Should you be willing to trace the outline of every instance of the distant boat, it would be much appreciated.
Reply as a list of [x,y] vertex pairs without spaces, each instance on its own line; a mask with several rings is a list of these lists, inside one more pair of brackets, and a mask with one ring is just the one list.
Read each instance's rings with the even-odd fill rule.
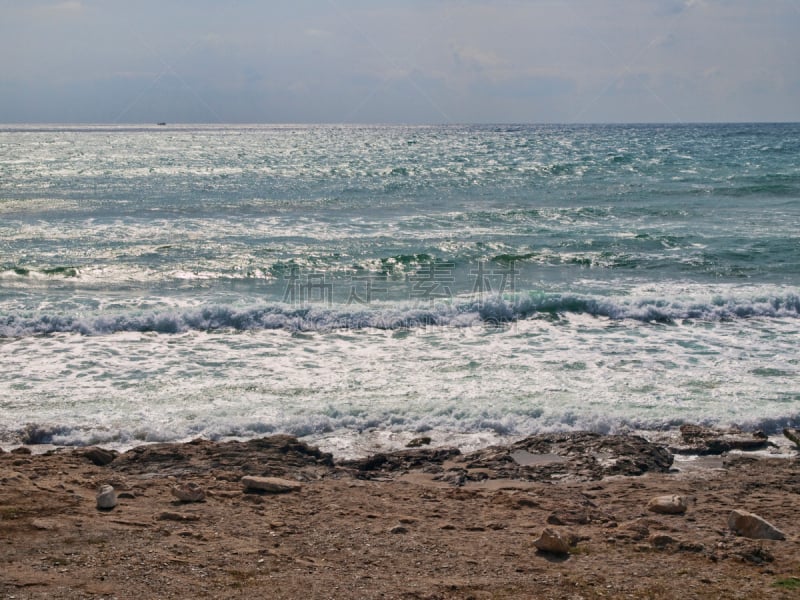
[[160,126],[166,126],[166,122],[158,122],[157,125]]

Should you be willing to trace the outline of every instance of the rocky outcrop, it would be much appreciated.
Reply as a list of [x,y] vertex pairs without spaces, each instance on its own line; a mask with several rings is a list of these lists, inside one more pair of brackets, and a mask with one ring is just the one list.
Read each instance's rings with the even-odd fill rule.
[[567,479],[580,481],[595,480],[612,475],[640,475],[647,472],[667,472],[672,464],[673,457],[667,450],[638,436],[620,435],[605,435],[588,432],[563,433],[534,435],[510,445],[489,447],[463,456],[456,448],[425,448],[376,454],[363,459],[340,461],[338,466],[357,471],[356,475],[361,478],[387,477],[414,469],[434,474],[437,480],[460,486],[492,479],[507,479],[527,481],[550,481]]
[[329,453],[325,453],[288,435],[278,435],[246,441],[214,442],[208,440],[198,439],[185,444],[154,444],[135,447],[116,458],[109,466],[115,471],[131,474],[157,472],[182,478],[205,475],[213,471],[237,472],[239,476],[248,474],[284,476],[289,473],[303,472],[309,479],[314,479],[333,468],[333,456]]
[[[647,472],[668,472],[674,459],[666,449],[639,436],[627,435],[604,435],[588,432],[572,432],[534,435],[508,446],[485,448],[464,457],[469,469],[491,469],[495,478],[505,477],[513,479],[534,480],[572,479],[581,480],[594,480],[613,475],[641,475]],[[520,460],[521,452],[525,452],[526,460]],[[535,460],[540,455],[544,460]]]
[[717,429],[691,424],[685,424],[680,427],[682,443],[669,446],[670,451],[677,454],[718,455],[734,450],[751,451],[766,448],[770,443],[766,435],[760,431],[749,434],[737,429]]

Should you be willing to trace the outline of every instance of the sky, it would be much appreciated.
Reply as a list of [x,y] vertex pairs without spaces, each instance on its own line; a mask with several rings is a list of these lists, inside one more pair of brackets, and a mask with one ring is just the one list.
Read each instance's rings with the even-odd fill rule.
[[800,121],[800,0],[272,0],[0,0],[0,123],[22,123],[502,123]]

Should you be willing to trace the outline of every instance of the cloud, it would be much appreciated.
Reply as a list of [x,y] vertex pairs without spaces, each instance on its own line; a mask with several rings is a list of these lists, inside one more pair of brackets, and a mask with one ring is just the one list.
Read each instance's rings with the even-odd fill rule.
[[38,6],[31,9],[31,13],[36,16],[49,18],[54,17],[62,17],[79,13],[85,11],[85,5],[80,0],[68,0],[60,2]]
[[455,64],[456,68],[476,72],[480,72],[495,69],[503,65],[505,61],[501,59],[494,53],[481,50],[477,48],[460,46],[453,44],[451,48],[452,59]]
[[800,119],[796,90],[800,87],[799,53],[800,0],[755,3],[750,0],[535,0],[388,0],[378,3],[359,0],[283,3],[139,0],[132,2],[101,0],[0,0],[0,73],[5,83],[0,109],[0,121],[72,120],[132,119],[173,121],[212,118],[211,105],[220,119],[258,121],[321,121],[440,122],[446,118],[461,122],[608,120],[707,120],[714,117],[747,120]]

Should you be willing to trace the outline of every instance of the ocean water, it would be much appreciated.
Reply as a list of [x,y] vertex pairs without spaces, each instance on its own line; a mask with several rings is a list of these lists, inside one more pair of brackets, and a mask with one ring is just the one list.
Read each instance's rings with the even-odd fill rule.
[[243,438],[287,431],[345,455],[396,445],[420,434],[471,445],[551,430],[662,430],[687,421],[770,430],[800,421],[800,124],[740,124],[655,126],[0,126],[0,447],[24,443],[127,446],[150,441]]

